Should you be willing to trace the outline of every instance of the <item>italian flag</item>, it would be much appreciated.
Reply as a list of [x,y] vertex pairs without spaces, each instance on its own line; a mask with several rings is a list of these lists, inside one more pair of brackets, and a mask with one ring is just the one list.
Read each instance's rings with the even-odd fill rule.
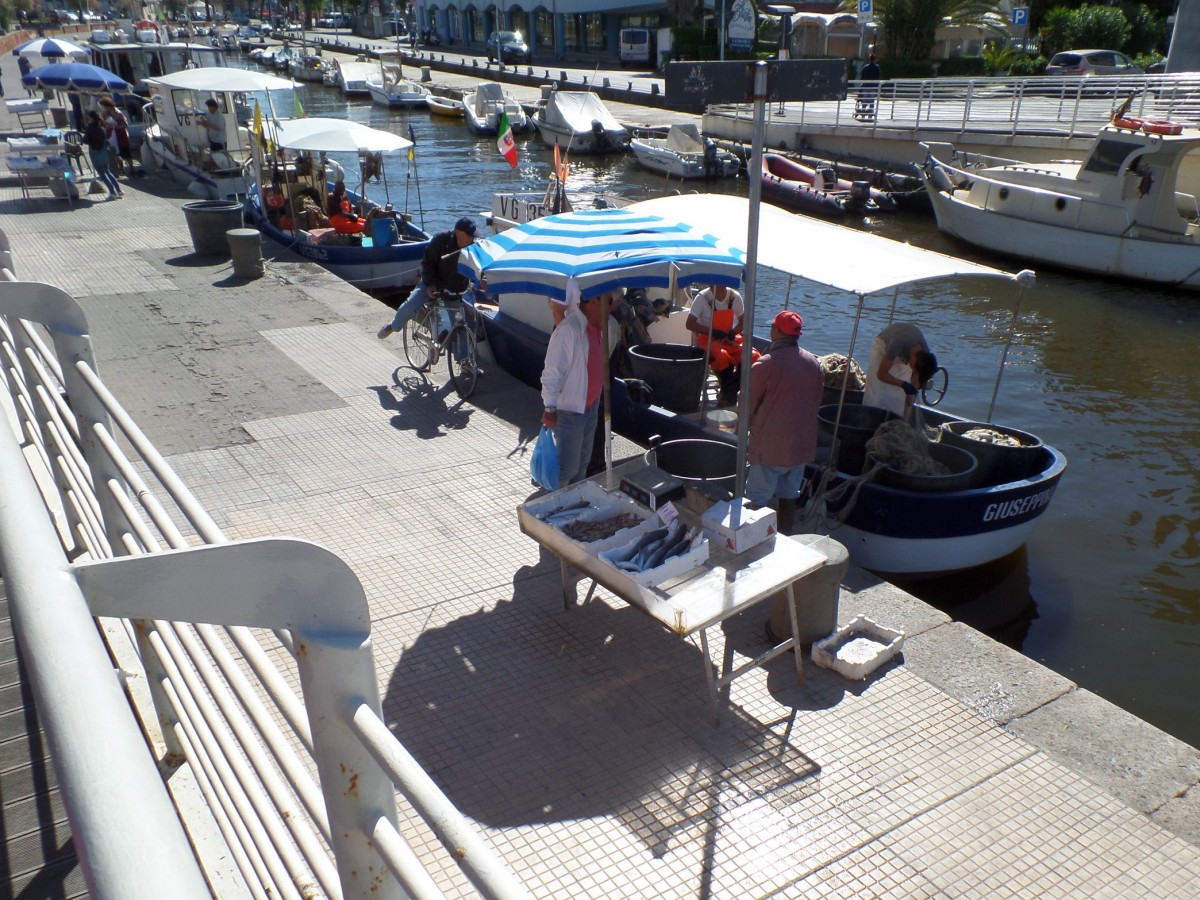
[[506,112],[502,112],[498,125],[498,135],[497,146],[499,151],[509,163],[512,168],[516,168],[518,164],[518,155],[510,123]]

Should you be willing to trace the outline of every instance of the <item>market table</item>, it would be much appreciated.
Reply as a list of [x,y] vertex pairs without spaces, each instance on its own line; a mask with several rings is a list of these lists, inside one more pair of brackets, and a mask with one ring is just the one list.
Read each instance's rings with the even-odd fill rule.
[[[597,584],[683,638],[698,634],[705,660],[705,675],[715,722],[719,722],[722,693],[735,679],[787,651],[794,650],[797,680],[803,682],[802,654],[794,636],[802,633],[796,616],[794,584],[826,564],[825,554],[788,536],[776,534],[739,555],[710,543],[708,558],[702,563],[651,586],[641,585],[563,533],[561,529],[539,519],[537,513],[553,505],[555,497],[576,490],[574,486],[521,505],[517,510],[521,530],[559,558],[565,608],[571,608],[573,599],[570,566],[593,582],[584,603],[590,598]],[[756,606],[784,589],[787,593],[792,625],[791,636],[735,669],[731,653],[726,651],[719,675],[715,675],[707,631],[730,617]],[[681,504],[677,510],[682,521],[698,525],[701,517]],[[588,480],[603,487],[605,475]]]
[[23,156],[10,156],[5,159],[6,166],[18,179],[23,198],[29,198],[31,189],[38,187],[46,187],[54,196],[67,199],[71,207],[78,194],[78,190],[73,181],[70,163],[67,157],[54,155],[48,156]]

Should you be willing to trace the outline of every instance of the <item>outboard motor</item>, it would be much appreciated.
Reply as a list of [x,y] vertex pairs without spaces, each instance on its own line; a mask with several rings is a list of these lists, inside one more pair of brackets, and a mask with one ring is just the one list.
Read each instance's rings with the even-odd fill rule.
[[719,174],[719,166],[716,143],[707,137],[703,137],[704,164],[706,177],[710,177]]
[[653,403],[653,389],[644,380],[628,378],[624,379],[627,389],[630,401],[636,406],[643,408],[647,408]]
[[596,150],[603,150],[608,148],[608,137],[606,133],[602,122],[597,119],[593,119],[591,123],[591,128],[594,138],[593,145]]
[[823,166],[816,169],[816,184],[813,186],[826,191],[834,191],[837,187],[837,172],[831,167],[827,166]]
[[852,212],[859,214],[863,213],[867,208],[871,201],[871,187],[870,182],[864,181],[856,181],[852,183],[849,195],[846,201],[846,208]]

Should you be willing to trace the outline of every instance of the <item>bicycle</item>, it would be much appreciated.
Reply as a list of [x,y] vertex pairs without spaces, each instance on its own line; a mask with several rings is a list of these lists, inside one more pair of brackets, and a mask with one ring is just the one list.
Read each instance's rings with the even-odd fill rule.
[[419,312],[406,323],[402,332],[403,349],[411,366],[419,372],[428,372],[445,354],[451,380],[459,397],[465,400],[472,395],[478,382],[479,370],[476,350],[478,321],[474,307],[464,301],[463,295],[443,290],[437,297],[426,302]]

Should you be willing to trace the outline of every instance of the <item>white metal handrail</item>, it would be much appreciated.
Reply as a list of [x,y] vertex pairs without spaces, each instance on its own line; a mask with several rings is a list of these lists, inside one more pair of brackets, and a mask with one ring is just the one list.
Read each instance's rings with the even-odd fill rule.
[[[90,654],[38,653],[39,711],[57,701],[63,677],[86,681],[109,696],[54,718],[56,765],[94,767],[93,747],[76,745],[92,714],[119,706],[130,729],[111,783],[75,778],[62,781],[74,831],[89,884],[97,897],[184,896],[214,874],[196,862],[186,844],[171,848],[172,826],[183,835],[146,745],[151,745],[168,768],[187,762],[233,864],[232,877],[252,897],[433,897],[442,893],[397,829],[396,789],[439,837],[476,891],[489,898],[528,896],[497,855],[397,741],[382,720],[362,588],[348,567],[325,550],[299,541],[230,542],[105,386],[93,362],[85,317],[74,300],[52,286],[15,281],[4,235],[0,234],[0,409],[8,427],[0,427],[0,466],[6,489],[0,500],[0,551],[18,642],[48,640],[59,624],[60,593],[76,597],[75,631],[89,631],[97,649]],[[150,830],[114,826],[111,797],[121,796],[143,817],[147,800],[127,787],[144,783],[149,772],[160,807],[151,807]],[[111,675],[110,654],[138,678],[125,679],[144,737]],[[266,628],[288,652],[290,672],[281,671],[254,629]],[[147,868],[132,849],[151,848],[162,866]],[[288,686],[289,673],[305,688],[303,700]],[[102,649],[88,609],[110,643]],[[92,859],[116,860],[97,872]]]
[[[827,125],[872,130],[916,129],[954,134],[986,132],[1008,135],[1033,134],[1067,137],[1091,137],[1110,118],[1113,107],[1132,96],[1131,115],[1172,120],[1191,126],[1200,125],[1200,73],[1165,75],[1070,77],[1019,77],[901,79],[849,82],[846,100],[787,104],[784,108],[790,120],[798,113],[801,125]],[[857,99],[870,94],[875,102],[875,115],[868,120],[855,117]],[[744,104],[733,107],[714,107],[738,113],[749,108]]]

